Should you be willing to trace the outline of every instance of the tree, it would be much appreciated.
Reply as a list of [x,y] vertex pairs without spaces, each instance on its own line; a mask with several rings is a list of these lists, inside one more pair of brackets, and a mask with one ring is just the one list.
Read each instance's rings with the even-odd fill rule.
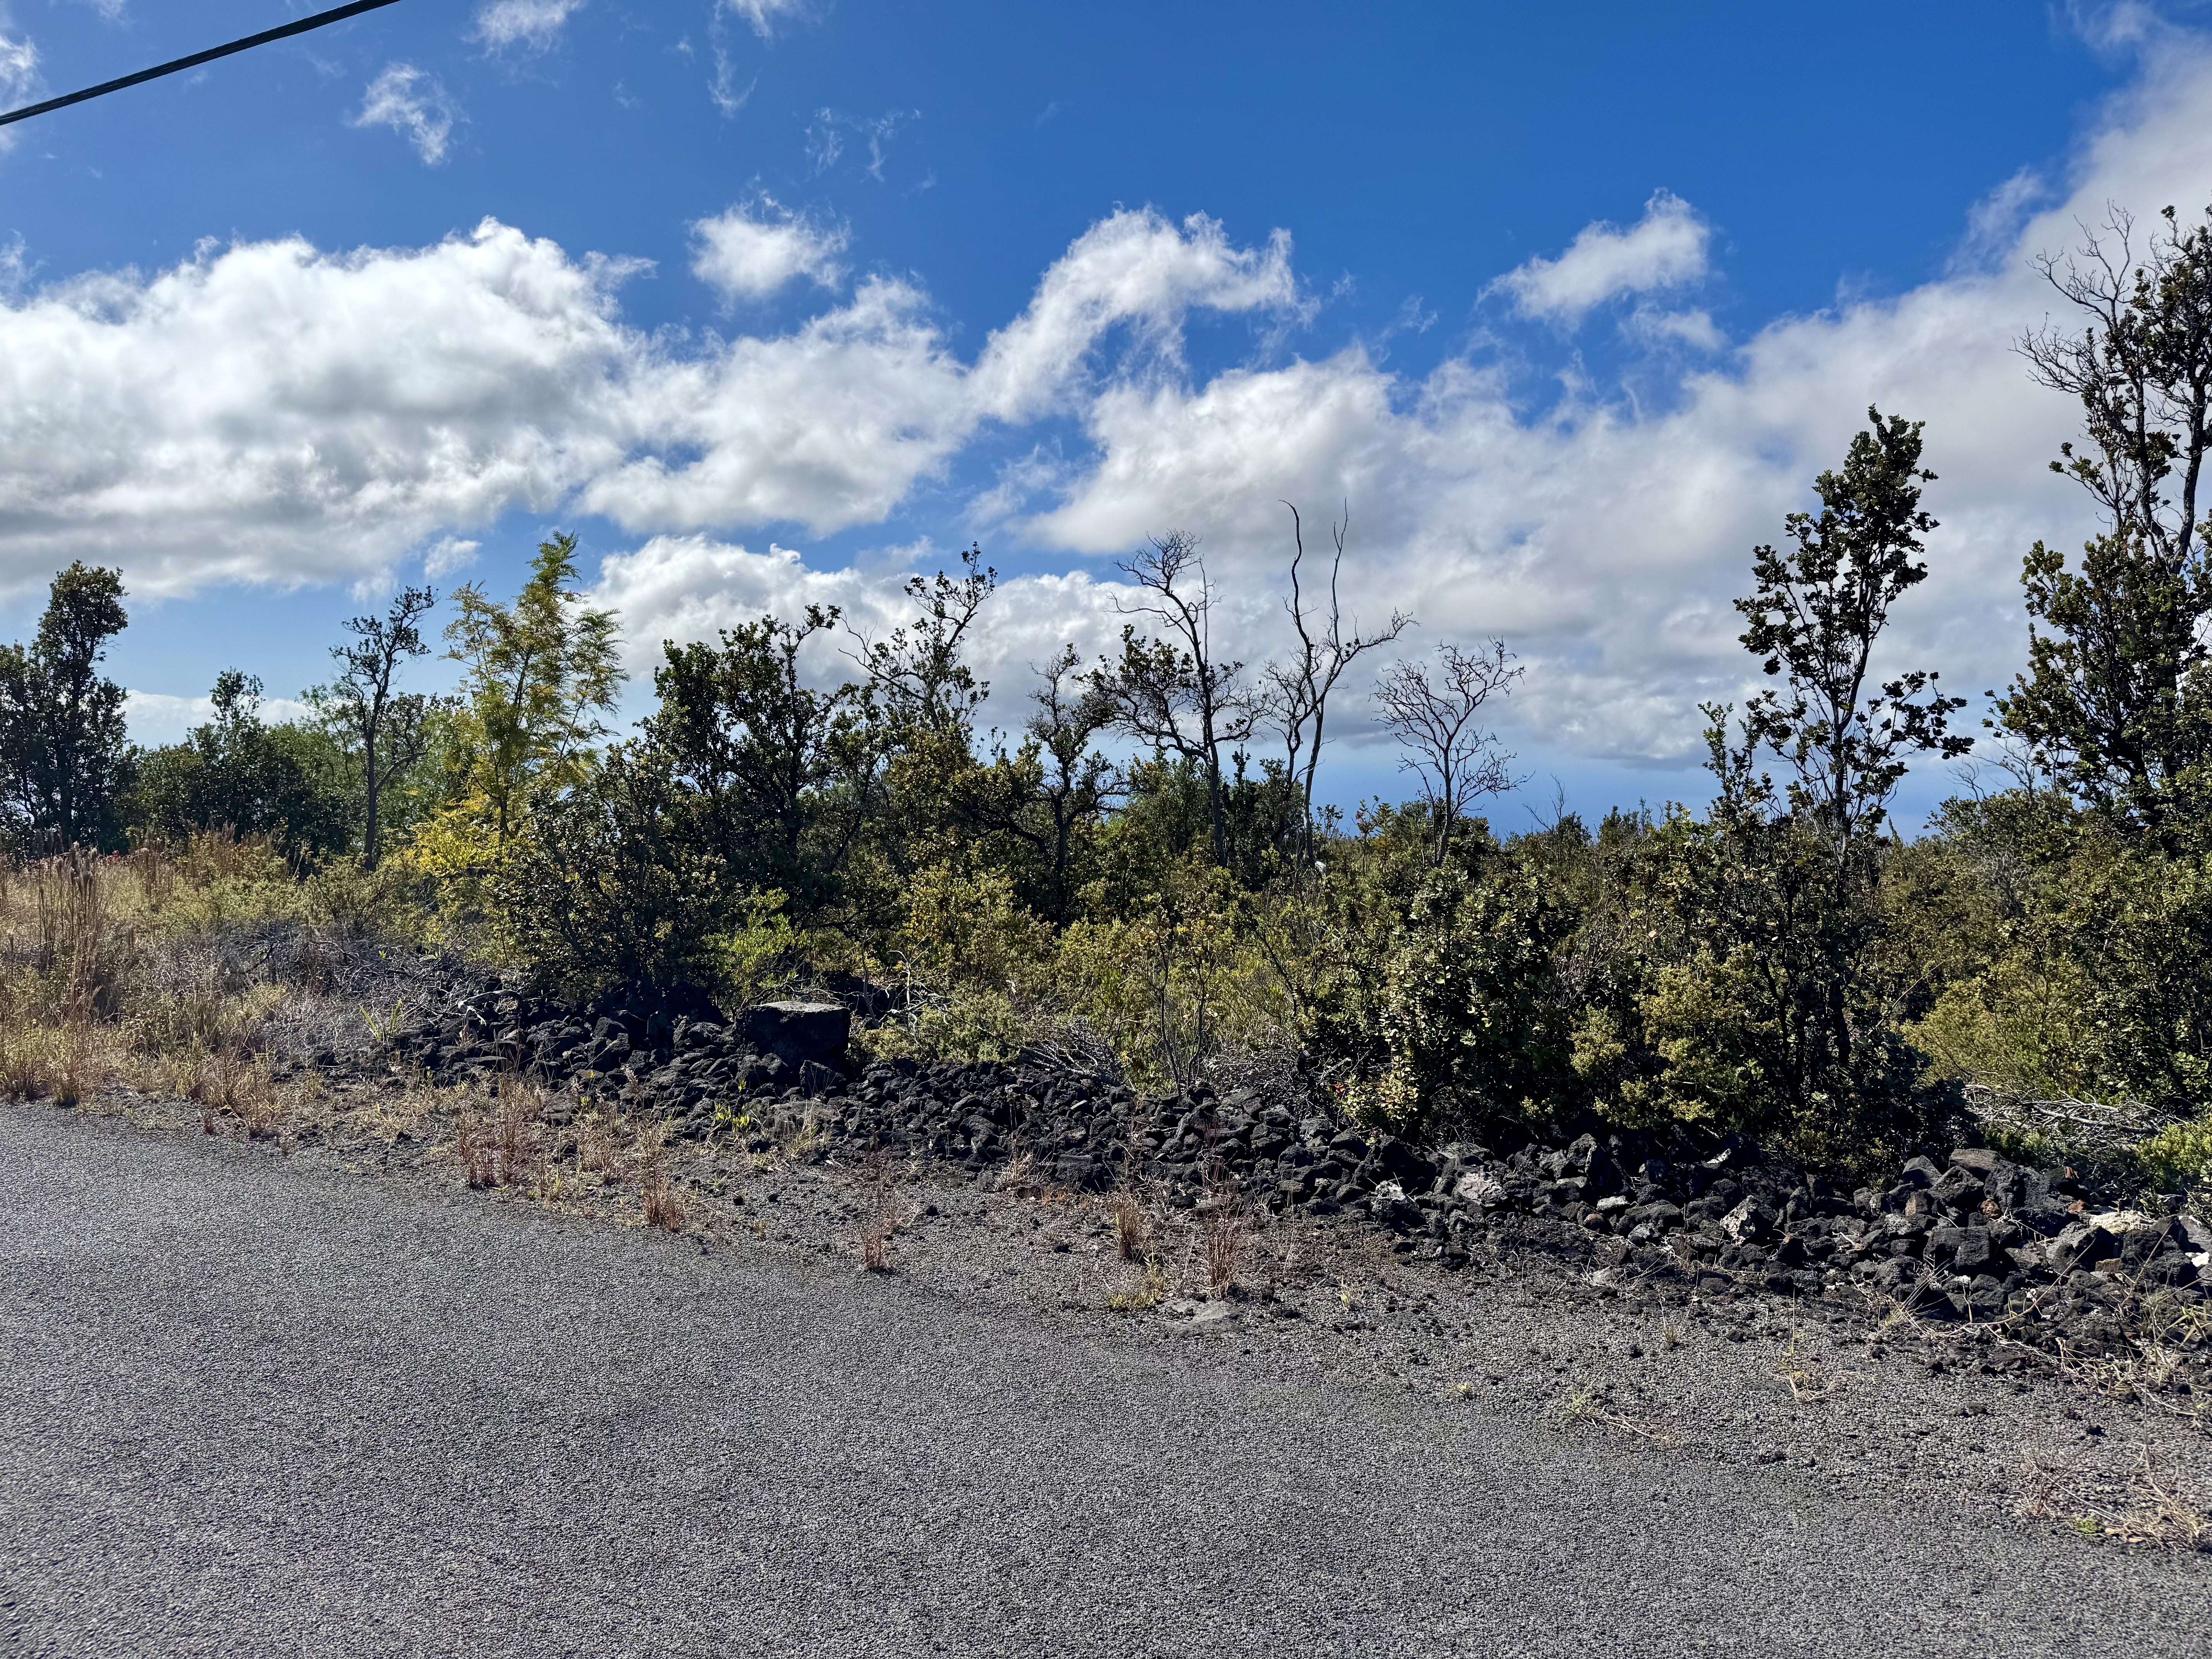
[[0,823],[9,838],[27,849],[55,851],[76,845],[112,846],[118,833],[117,795],[125,776],[128,753],[123,687],[97,672],[108,641],[127,625],[120,572],[76,562],[55,577],[50,599],[32,645],[0,647]]
[[1125,785],[1111,763],[1091,745],[1099,733],[1110,728],[1115,718],[1115,701],[1099,682],[1079,674],[1080,656],[1071,643],[1036,673],[1043,684],[1031,695],[1036,711],[1024,726],[1024,741],[1012,756],[1000,748],[992,765],[977,768],[961,781],[957,813],[975,826],[1018,842],[1036,861],[1042,875],[1031,896],[1042,915],[1055,925],[1065,927],[1075,915],[1079,854]]
[[1114,700],[1116,726],[1163,753],[1172,753],[1197,768],[1206,782],[1212,860],[1218,866],[1227,862],[1227,842],[1221,750],[1249,741],[1256,722],[1254,702],[1237,682],[1244,665],[1213,656],[1210,626],[1216,595],[1193,537],[1172,531],[1118,566],[1150,599],[1124,608],[1158,619],[1167,637],[1150,639],[1125,625],[1121,662],[1103,667],[1099,683]]
[[269,726],[261,718],[262,684],[258,678],[231,668],[219,674],[212,692],[213,718],[190,732],[185,742],[139,754],[125,804],[133,831],[180,842],[196,831],[223,831],[243,836],[268,836],[292,853],[313,854],[341,850],[349,840],[349,767],[329,732],[300,726]]
[[476,583],[465,586],[453,595],[459,614],[446,630],[450,657],[467,668],[466,782],[489,802],[497,842],[506,843],[526,792],[537,783],[557,789],[578,781],[588,768],[592,746],[608,730],[599,716],[614,708],[618,687],[627,677],[617,664],[616,613],[587,608],[574,587],[576,537],[564,532],[539,544],[530,577],[510,607],[494,601]]
[[964,575],[956,578],[940,570],[932,580],[915,574],[906,582],[905,592],[921,611],[915,621],[896,629],[887,638],[878,641],[848,627],[861,649],[854,655],[889,721],[909,732],[952,731],[964,737],[971,729],[975,713],[988,695],[988,684],[978,681],[962,657],[965,637],[997,585],[997,571],[982,564],[979,545],[960,554]]
[[1309,616],[1299,570],[1304,556],[1302,520],[1296,506],[1285,502],[1292,514],[1295,551],[1289,570],[1291,594],[1285,603],[1300,645],[1297,656],[1287,664],[1270,665],[1265,672],[1272,688],[1271,713],[1282,731],[1287,753],[1287,774],[1297,781],[1304,820],[1303,860],[1310,866],[1315,848],[1314,781],[1324,735],[1328,701],[1343,674],[1361,654],[1396,640],[1413,621],[1409,614],[1393,609],[1389,623],[1373,635],[1360,635],[1355,623],[1347,635],[1339,594],[1339,581],[1349,525],[1348,505],[1343,520],[1330,526],[1335,553],[1328,574],[1326,611]]
[[2029,667],[1996,705],[1998,720],[2029,742],[2042,762],[2084,801],[2164,834],[2177,817],[2195,816],[2212,746],[2212,704],[2203,624],[2212,610],[2212,571],[2198,515],[2203,467],[2212,434],[2212,212],[2185,232],[2170,206],[2139,253],[2133,221],[2118,209],[2075,255],[2039,260],[2045,279],[2087,324],[2078,335],[2048,327],[2021,341],[2034,380],[2078,399],[2085,416],[2081,442],[2064,444],[2051,470],[2076,480],[2094,499],[2105,528],[2086,545],[2080,573],[2039,541],[2025,558],[2022,576],[2031,621]]
[[427,700],[420,695],[397,693],[392,684],[402,664],[428,651],[418,624],[436,603],[431,588],[407,587],[394,599],[386,615],[351,617],[343,625],[355,641],[331,647],[331,654],[343,665],[340,676],[331,686],[314,688],[307,696],[328,721],[360,746],[363,802],[362,860],[366,867],[374,868],[380,856],[381,794],[393,776],[422,759],[425,749]]
[[1407,751],[1401,768],[1416,773],[1431,813],[1436,839],[1435,864],[1445,863],[1454,831],[1474,800],[1514,787],[1509,768],[1513,757],[1499,749],[1495,734],[1477,724],[1481,709],[1492,695],[1510,695],[1510,684],[1522,674],[1502,640],[1492,639],[1486,648],[1468,652],[1449,641],[1439,647],[1437,673],[1414,659],[1401,660],[1381,678],[1375,695],[1386,725]]
[[722,632],[719,649],[702,642],[663,645],[665,660],[653,678],[661,705],[645,724],[651,743],[665,753],[678,781],[701,798],[714,850],[738,883],[755,891],[781,890],[801,921],[812,921],[838,901],[845,865],[870,823],[873,776],[885,744],[882,719],[865,687],[851,683],[825,692],[808,685],[799,660],[810,640],[831,629],[839,619],[836,608],[810,606],[796,626],[769,616]]
[[1920,467],[1923,426],[1869,409],[1870,428],[1854,436],[1842,471],[1824,471],[1814,483],[1820,510],[1788,515],[1789,551],[1762,544],[1754,552],[1755,592],[1735,604],[1750,625],[1741,637],[1770,677],[1787,677],[1788,696],[1769,689],[1753,700],[1745,717],[1747,740],[1779,753],[1797,773],[1788,796],[1842,858],[1880,825],[1911,754],[1933,750],[1950,759],[1971,748],[1971,739],[1947,733],[1948,719],[1965,700],[1928,694],[1938,680],[1936,671],[1915,671],[1881,684],[1877,694],[1869,696],[1869,664],[1896,599],[1927,577],[1921,539],[1936,523],[1920,506],[1920,485],[1936,476]]

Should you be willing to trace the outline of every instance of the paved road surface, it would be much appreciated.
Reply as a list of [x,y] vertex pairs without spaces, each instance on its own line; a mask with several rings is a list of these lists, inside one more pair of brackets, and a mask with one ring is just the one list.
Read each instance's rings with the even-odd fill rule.
[[2188,1654],[2212,1647],[2212,1572],[1949,1519],[1845,1505],[1777,1470],[1722,1466],[1371,1391],[1256,1378],[1187,1343],[1150,1347],[1048,1329],[833,1263],[701,1254],[690,1243],[301,1168],[261,1152],[161,1137],[44,1109],[0,1108],[0,1653],[101,1656],[1169,1654]]

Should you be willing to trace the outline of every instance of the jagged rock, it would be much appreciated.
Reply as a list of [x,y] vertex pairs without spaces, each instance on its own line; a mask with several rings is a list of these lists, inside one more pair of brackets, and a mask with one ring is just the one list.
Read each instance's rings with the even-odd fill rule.
[[766,1004],[745,1010],[733,1023],[734,1032],[747,1046],[764,1054],[773,1054],[796,1071],[811,1064],[842,1075],[850,1040],[850,1012],[842,1004],[789,1001]]

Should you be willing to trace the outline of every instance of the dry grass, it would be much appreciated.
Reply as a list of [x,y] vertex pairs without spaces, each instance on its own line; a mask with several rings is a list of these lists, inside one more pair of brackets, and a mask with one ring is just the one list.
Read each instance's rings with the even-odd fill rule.
[[483,1189],[525,1184],[538,1164],[539,1127],[548,1101],[544,1089],[520,1079],[505,1078],[489,1086],[466,1085],[457,1091],[454,1153],[470,1188]]
[[1250,1239],[1249,1221],[1234,1184],[1217,1162],[1209,1171],[1205,1221],[1200,1241],[1202,1262],[1208,1294],[1216,1298],[1226,1297],[1236,1288]]
[[899,1225],[899,1205],[889,1161],[878,1143],[871,1145],[863,1164],[867,1189],[859,1240],[860,1254],[864,1271],[889,1273],[892,1265],[893,1242]]
[[1679,1443],[1677,1436],[1662,1427],[1627,1417],[1611,1410],[1604,1393],[1595,1386],[1585,1385],[1573,1390],[1561,1405],[1562,1419],[1571,1424],[1593,1424],[1614,1429],[1663,1448],[1672,1448]]
[[627,1159],[639,1185],[642,1213],[646,1225],[660,1227],[672,1233],[681,1232],[689,1223],[689,1209],[669,1170],[665,1151],[667,1125],[658,1120],[649,1120],[638,1125]]
[[579,1133],[578,1153],[580,1165],[584,1170],[612,1177],[619,1175],[621,1139],[623,1130],[621,1121],[613,1114],[601,1109],[586,1114]]
[[2078,1473],[2031,1461],[2021,1473],[2024,1491],[2015,1510],[2023,1518],[2064,1523],[2086,1538],[2188,1553],[2212,1551],[2212,1524],[2178,1478],[2158,1468],[2154,1447],[2146,1443],[2123,1488],[2112,1494],[2098,1489]]
[[1114,1234],[1117,1253],[1122,1261],[1146,1261],[1153,1254],[1153,1231],[1150,1216],[1134,1194],[1125,1188],[1114,1194],[1111,1212]]
[[1775,1375],[1787,1384],[1794,1401],[1800,1404],[1818,1402],[1833,1397],[1839,1390],[1844,1377],[1827,1378],[1816,1362],[1801,1348],[1805,1334],[1802,1329],[1793,1329]]

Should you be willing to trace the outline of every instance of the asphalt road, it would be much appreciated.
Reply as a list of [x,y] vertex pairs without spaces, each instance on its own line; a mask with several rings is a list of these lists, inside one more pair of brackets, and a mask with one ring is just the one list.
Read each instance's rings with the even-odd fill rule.
[[0,1108],[0,1653],[122,1656],[1100,1654],[2188,1654],[2212,1648],[2212,1576],[2202,1561],[2128,1555],[2015,1529],[1947,1504],[1936,1513],[1846,1503],[1775,1469],[1721,1464],[1382,1390],[1267,1377],[1200,1340],[1144,1346],[1015,1316],[841,1263],[732,1251],[291,1164],[264,1152],[159,1136],[45,1108]]

